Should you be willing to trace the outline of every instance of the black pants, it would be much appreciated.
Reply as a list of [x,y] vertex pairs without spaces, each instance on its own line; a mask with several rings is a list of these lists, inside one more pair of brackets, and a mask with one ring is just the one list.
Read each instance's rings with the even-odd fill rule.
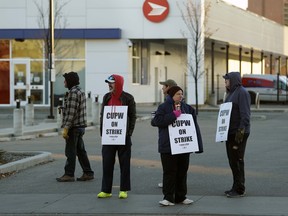
[[92,171],[85,147],[84,145],[83,136],[85,132],[85,128],[73,128],[69,129],[68,134],[69,138],[66,141],[65,151],[65,155],[67,158],[64,170],[65,170],[65,174],[74,177],[74,175],[76,164],[76,155],[78,158],[78,160],[82,168],[83,172],[87,174],[88,175],[94,175],[94,172]]
[[107,193],[112,193],[113,176],[116,153],[118,153],[118,156],[120,168],[120,191],[131,191],[130,171],[131,149],[131,145],[132,145],[130,136],[126,136],[126,144],[124,145],[103,145],[102,148],[102,163],[103,171],[102,184],[101,191]]
[[185,200],[186,199],[187,189],[187,172],[189,167],[189,163],[190,155],[189,153],[185,154],[179,154],[175,155],[167,154],[161,154],[161,159],[163,170],[163,186],[162,191],[164,195],[164,199],[174,203],[179,203]]
[[226,150],[229,163],[230,167],[232,171],[233,178],[233,182],[232,189],[241,194],[245,192],[245,179],[244,160],[245,150],[248,137],[249,137],[249,133],[245,133],[244,136],[243,141],[240,143],[236,143],[235,140],[235,134],[228,135],[228,139],[226,142]]

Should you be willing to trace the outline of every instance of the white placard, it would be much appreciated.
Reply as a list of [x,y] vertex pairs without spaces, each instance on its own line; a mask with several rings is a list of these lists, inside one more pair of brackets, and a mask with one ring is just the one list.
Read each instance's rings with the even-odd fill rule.
[[127,125],[127,116],[128,106],[105,106],[104,108],[103,117],[102,138],[102,145],[125,145]]
[[197,136],[196,130],[193,118],[191,114],[181,114],[172,124],[168,126],[170,141],[170,143],[172,155],[176,154],[189,153],[199,151],[198,141]]
[[230,123],[230,120],[232,108],[232,102],[228,102],[220,105],[220,108],[217,121],[216,136],[216,137],[215,141],[218,142],[226,141],[228,136],[228,132]]

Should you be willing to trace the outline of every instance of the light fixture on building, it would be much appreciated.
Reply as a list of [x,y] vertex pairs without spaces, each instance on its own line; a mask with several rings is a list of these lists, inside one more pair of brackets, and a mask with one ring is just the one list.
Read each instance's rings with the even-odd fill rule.
[[24,42],[26,40],[23,38],[15,38],[15,41],[18,42]]
[[155,55],[161,55],[163,54],[159,51],[157,51],[156,50]]
[[247,51],[243,52],[247,55],[250,53]]
[[225,50],[227,48],[223,47],[220,47],[221,50]]
[[165,50],[164,55],[171,55],[171,53],[167,51],[166,52]]

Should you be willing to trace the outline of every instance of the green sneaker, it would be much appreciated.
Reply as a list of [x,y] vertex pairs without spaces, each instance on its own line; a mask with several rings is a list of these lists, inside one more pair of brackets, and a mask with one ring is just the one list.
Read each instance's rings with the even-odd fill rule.
[[97,197],[100,198],[108,198],[112,196],[112,193],[109,193],[102,192],[98,193]]
[[120,191],[119,194],[119,198],[122,199],[126,199],[128,196],[127,191]]

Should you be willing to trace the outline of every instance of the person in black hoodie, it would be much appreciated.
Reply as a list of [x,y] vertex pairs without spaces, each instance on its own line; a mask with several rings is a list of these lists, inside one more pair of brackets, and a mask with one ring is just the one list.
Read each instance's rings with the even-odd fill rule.
[[102,145],[102,161],[103,171],[101,191],[97,196],[100,198],[108,198],[112,196],[112,192],[113,176],[116,153],[118,153],[118,157],[120,166],[120,187],[119,198],[124,199],[128,197],[127,191],[131,191],[130,174],[131,146],[132,146],[131,137],[133,133],[136,121],[136,104],[132,95],[124,91],[123,90],[124,81],[123,77],[119,75],[114,74],[110,76],[104,81],[108,84],[110,92],[106,93],[103,98],[102,108],[100,114],[100,133],[102,137],[103,121],[103,114],[105,106],[128,106],[127,121],[127,129],[126,136],[125,145]]
[[158,202],[162,206],[172,206],[176,203],[188,204],[192,204],[194,200],[191,200],[186,197],[187,191],[187,174],[189,166],[190,153],[185,153],[172,155],[168,126],[170,125],[183,113],[192,115],[194,121],[197,137],[199,149],[198,153],[203,153],[203,146],[201,133],[197,121],[196,113],[194,108],[187,104],[183,100],[183,90],[178,86],[173,86],[168,90],[168,94],[164,103],[159,106],[153,119],[152,118],[153,124],[151,125],[158,127],[158,151],[160,154],[163,171],[163,186],[162,191],[164,196],[163,200]]
[[226,196],[231,198],[236,197],[241,197],[245,195],[245,181],[244,162],[244,158],[246,145],[250,132],[250,110],[251,100],[250,96],[248,92],[242,85],[241,76],[239,72],[230,72],[223,76],[225,80],[225,84],[227,96],[224,102],[232,102],[232,109],[230,119],[229,129],[228,134],[228,138],[226,142],[226,150],[229,163],[230,167],[232,171],[233,179],[233,184],[231,189],[224,192]]
[[94,172],[92,171],[83,140],[83,136],[85,132],[85,127],[87,126],[86,107],[86,99],[85,94],[80,87],[79,77],[77,73],[72,71],[73,72],[66,73],[62,76],[65,78],[64,83],[65,87],[69,90],[66,94],[64,100],[63,115],[62,126],[63,130],[62,135],[65,140],[66,144],[65,149],[65,155],[67,158],[64,168],[65,172],[63,176],[55,179],[59,182],[68,182],[75,181],[74,176],[75,169],[76,165],[76,155],[83,171],[83,175],[76,180],[79,181],[86,181],[94,179]]

